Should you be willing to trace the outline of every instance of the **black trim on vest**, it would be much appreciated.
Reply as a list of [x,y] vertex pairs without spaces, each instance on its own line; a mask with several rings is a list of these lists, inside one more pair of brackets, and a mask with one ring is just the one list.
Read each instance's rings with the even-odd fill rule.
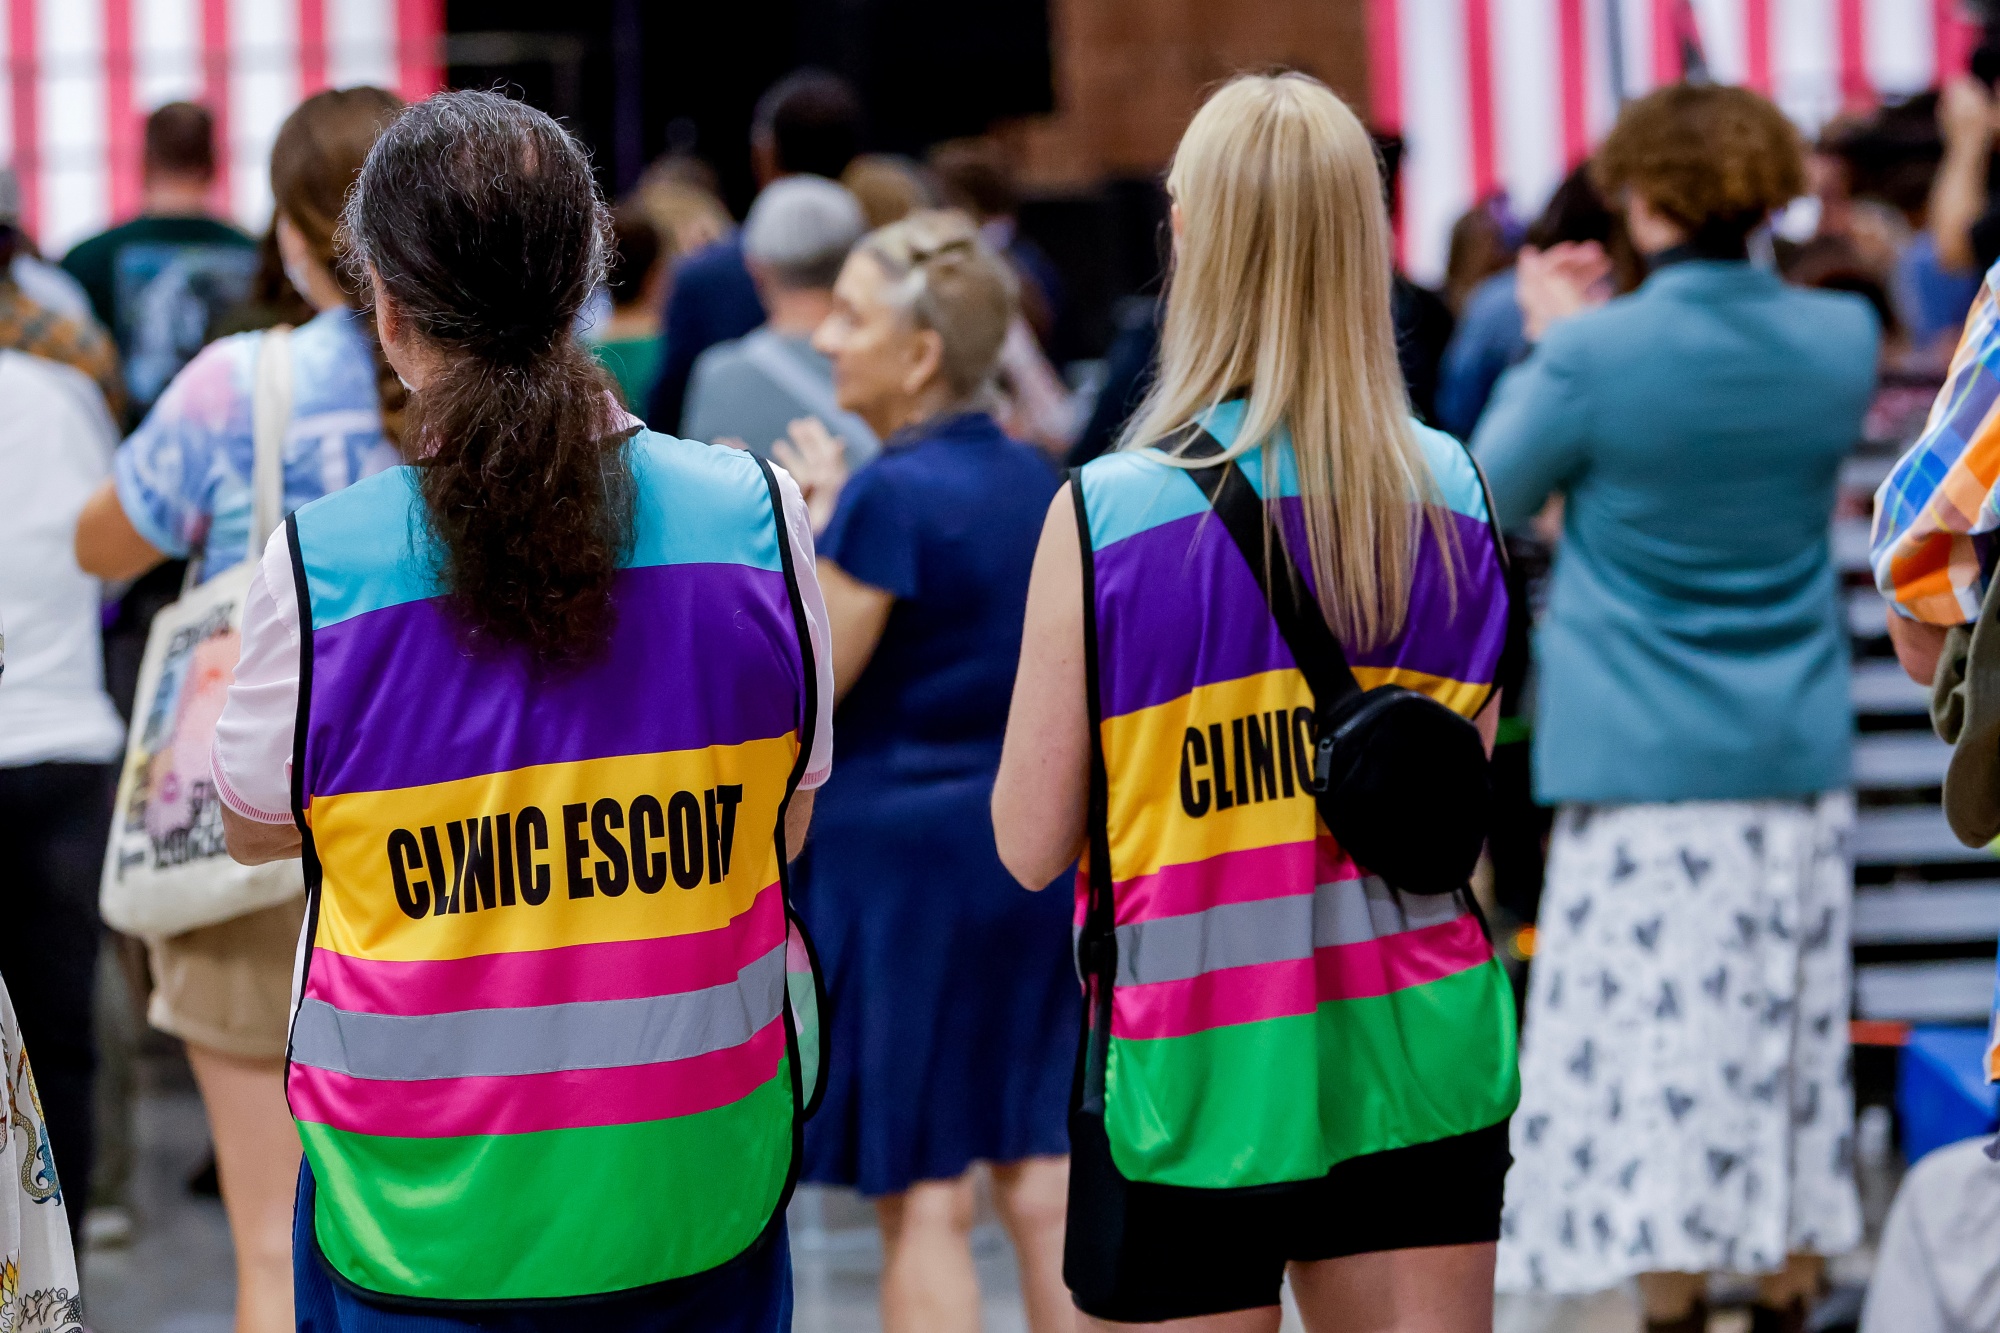
[[[787,785],[787,804],[809,765],[811,748],[816,737],[818,696],[816,662],[810,636],[810,627],[799,586],[791,548],[789,527],[784,510],[782,494],[774,470],[768,461],[758,457],[756,461],[765,482],[776,528],[780,564],[785,580],[803,667],[803,710],[799,724],[801,747]],[[781,839],[783,819],[779,823]]]
[[1086,701],[1090,731],[1090,763],[1088,797],[1088,888],[1085,921],[1078,941],[1077,966],[1086,988],[1085,1027],[1074,1099],[1079,1110],[1099,1117],[1105,1113],[1105,1084],[1117,956],[1108,829],[1108,776],[1103,747],[1094,555],[1081,468],[1069,470],[1069,481],[1078,529],[1082,585]]
[[779,856],[780,882],[788,929],[795,929],[807,953],[814,986],[818,1022],[818,1067],[811,1098],[804,1098],[797,1032],[787,983],[784,1006],[794,1072],[795,1138],[792,1167],[779,1209],[782,1213],[796,1186],[803,1159],[803,1123],[817,1112],[825,1094],[830,1068],[827,1016],[829,1004],[816,948],[805,925],[794,909],[790,851],[785,842],[785,824],[790,802],[809,765],[817,730],[819,695],[816,658],[795,565],[782,492],[774,469],[766,459],[756,458],[768,492],[775,525],[781,569],[784,575],[801,657],[803,694],[799,752],[778,813],[774,835]]
[[[1502,572],[1502,596],[1509,602],[1508,617],[1512,614],[1512,590],[1507,576],[1511,571],[1511,561],[1504,533],[1499,523],[1490,485],[1484,472],[1474,457],[1468,444],[1448,435],[1459,448],[1478,481],[1487,514],[1486,527]],[[1497,699],[1501,689],[1497,672],[1479,706],[1469,715],[1475,718]]]
[[[286,537],[294,584],[300,648],[299,673],[292,760],[291,794],[294,820],[301,835],[301,858],[307,897],[306,942],[298,980],[298,994],[303,996],[316,942],[321,900],[322,869],[305,807],[305,756],[313,676],[313,623],[309,588],[295,513],[285,517]],[[288,1027],[284,1075],[288,1094],[291,1057],[291,1035]]]

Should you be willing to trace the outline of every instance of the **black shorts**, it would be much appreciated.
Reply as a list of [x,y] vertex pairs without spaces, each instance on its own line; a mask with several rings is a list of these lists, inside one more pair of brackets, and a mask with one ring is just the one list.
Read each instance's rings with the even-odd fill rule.
[[1113,1322],[1147,1323],[1277,1305],[1286,1264],[1401,1249],[1498,1241],[1505,1175],[1511,1163],[1507,1122],[1448,1139],[1348,1160],[1317,1180],[1269,1187],[1217,1190],[1129,1182],[1116,1172],[1100,1117],[1073,1111],[1065,1277],[1080,1311]]

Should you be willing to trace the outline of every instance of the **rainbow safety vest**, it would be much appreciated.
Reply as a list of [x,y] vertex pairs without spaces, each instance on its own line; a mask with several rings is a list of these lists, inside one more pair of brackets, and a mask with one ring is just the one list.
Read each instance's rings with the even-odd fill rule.
[[[1487,1128],[1510,1115],[1518,1099],[1513,995],[1467,898],[1399,895],[1355,866],[1328,834],[1308,790],[1314,701],[1242,555],[1194,482],[1152,450],[1112,453],[1085,466],[1075,489],[1084,556],[1087,664],[1094,736],[1092,830],[1076,888],[1081,970],[1111,973],[1108,1034],[1093,1016],[1083,1084],[1083,1110],[1101,1110],[1114,1164],[1129,1180],[1207,1189],[1311,1181],[1346,1159]],[[1423,692],[1469,717],[1486,704],[1503,646],[1508,606],[1501,555],[1478,472],[1454,439],[1416,428],[1458,536],[1456,596],[1447,593],[1442,552],[1424,527],[1406,626],[1392,642],[1348,657],[1363,688],[1391,681]],[[1305,549],[1291,447],[1280,443],[1281,505],[1292,550]],[[1236,435],[1245,405],[1226,402],[1204,424],[1225,447]],[[1111,940],[1092,939],[1092,882],[1110,901]],[[1261,446],[1239,460],[1261,495],[1265,484]]]
[[607,649],[584,666],[547,671],[511,645],[476,651],[441,595],[415,471],[398,467],[300,509],[288,527],[304,638],[293,792],[306,839],[310,939],[289,1042],[287,1093],[318,1188],[313,1233],[331,1272],[360,1291],[410,1301],[541,1301],[633,1291],[706,1271],[746,1251],[781,1212],[793,1181],[800,1126],[819,1080],[816,982],[788,901],[781,818],[809,754],[816,699],[809,638],[775,480],[751,454],[641,432],[627,445],[638,493],[635,542],[614,584],[615,623]]

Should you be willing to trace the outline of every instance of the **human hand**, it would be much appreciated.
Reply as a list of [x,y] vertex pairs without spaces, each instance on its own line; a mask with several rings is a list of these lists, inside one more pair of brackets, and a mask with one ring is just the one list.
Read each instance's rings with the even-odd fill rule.
[[1525,336],[1532,343],[1540,340],[1548,328],[1559,321],[1606,302],[1611,296],[1612,262],[1602,246],[1593,241],[1560,243],[1542,251],[1526,245],[1519,252],[1516,274],[1517,300],[1523,315]]
[[815,533],[823,531],[833,514],[840,493],[850,474],[842,441],[830,433],[816,417],[805,417],[789,422],[788,438],[775,441],[771,448],[772,457],[790,473],[798,484],[805,500]]
[[1952,146],[1979,145],[1990,142],[1995,132],[1995,100],[1987,87],[1976,78],[1962,77],[1948,83],[1940,94],[1937,107],[1937,120],[1941,134],[1947,144]]

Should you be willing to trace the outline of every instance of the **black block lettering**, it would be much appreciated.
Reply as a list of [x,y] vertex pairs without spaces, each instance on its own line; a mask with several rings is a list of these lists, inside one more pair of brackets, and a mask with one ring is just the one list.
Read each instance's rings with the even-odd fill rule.
[[598,799],[592,807],[592,833],[600,853],[605,859],[595,861],[596,888],[606,896],[619,896],[624,892],[629,880],[625,846],[614,831],[624,827],[624,813],[618,801],[607,797]]
[[[495,868],[492,820],[490,816],[482,816],[476,820],[469,818],[464,821],[464,834],[467,845],[467,861],[463,879],[463,905],[466,911],[495,908]],[[455,834],[454,839],[455,853],[458,840]]]
[[1194,727],[1188,727],[1185,732],[1180,763],[1180,796],[1184,811],[1190,817],[1199,818],[1208,812],[1211,799],[1210,782],[1205,778],[1195,780],[1193,773],[1194,768],[1207,766],[1208,750],[1201,731]]
[[708,790],[705,794],[705,807],[709,862],[710,883],[721,883],[728,874],[733,850],[733,840],[737,808],[742,798],[742,784],[725,784]]
[[538,807],[530,805],[523,808],[515,820],[515,845],[522,900],[530,906],[538,906],[547,900],[551,889],[551,867],[534,860],[532,852],[548,850],[548,828],[545,816]]
[[511,816],[504,812],[495,816],[495,849],[498,857],[499,901],[502,906],[514,906],[516,902],[514,871],[514,849],[511,830]]
[[[421,834],[433,887],[432,916],[459,912],[455,878],[451,891],[447,892],[443,860],[435,826],[424,826]],[[460,836],[453,838],[455,846],[463,835],[455,820],[446,827]]]
[[1231,722],[1233,744],[1232,757],[1234,772],[1234,797],[1237,804],[1247,805],[1251,803],[1248,775],[1246,771],[1246,738],[1243,718],[1235,718]]
[[701,806],[691,791],[677,791],[670,800],[667,811],[667,826],[672,876],[681,889],[692,889],[701,881],[703,872],[703,824]]
[[1277,745],[1277,765],[1282,787],[1282,794],[1286,799],[1295,795],[1295,783],[1290,723],[1288,714],[1282,709],[1275,714],[1276,723],[1275,730]]
[[1275,768],[1275,750],[1270,713],[1250,715],[1247,719],[1249,768],[1252,785],[1253,800],[1257,802],[1277,798],[1279,791]]
[[1221,725],[1213,723],[1209,725],[1211,769],[1215,786],[1215,808],[1218,812],[1233,808],[1236,802],[1230,790],[1228,769],[1224,756],[1224,744]]
[[1291,718],[1291,728],[1293,735],[1293,758],[1300,788],[1307,792],[1313,791],[1313,769],[1314,737],[1316,726],[1314,715],[1311,709],[1302,706],[1294,709]]
[[[454,897],[459,885],[466,883],[465,866],[466,855],[465,832],[458,820],[452,820],[445,825],[452,851],[453,867]],[[477,911],[477,902],[468,894],[469,910]],[[454,912],[467,904],[454,904]]]
[[405,829],[397,828],[390,833],[387,840],[387,852],[393,884],[398,905],[407,916],[419,920],[427,915],[430,903],[429,881],[421,879],[411,882],[408,877],[408,871],[421,871],[423,866],[416,836]]
[[649,851],[648,839],[665,836],[664,816],[659,801],[649,793],[633,799],[629,811],[629,830],[634,881],[641,892],[649,894],[656,893],[664,886],[667,876],[666,856],[664,852]]
[[564,804],[562,818],[565,847],[565,859],[568,896],[573,899],[593,896],[594,888],[591,880],[582,867],[590,851],[588,840],[582,835],[581,828],[588,816],[589,807],[583,803]]

